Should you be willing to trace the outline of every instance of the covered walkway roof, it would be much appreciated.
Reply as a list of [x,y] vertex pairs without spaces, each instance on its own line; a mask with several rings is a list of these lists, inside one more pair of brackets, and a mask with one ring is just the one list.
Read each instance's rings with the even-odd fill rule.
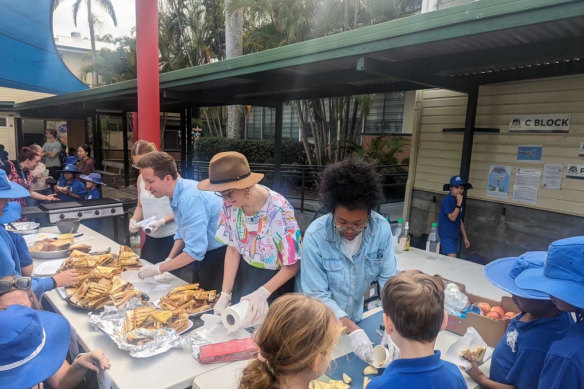
[[[161,111],[177,112],[187,107],[238,104],[275,106],[286,100],[432,88],[436,87],[465,92],[476,89],[478,85],[514,80],[584,73],[584,0],[482,0],[442,10],[400,19],[376,25],[214,63],[160,74]],[[137,93],[135,80],[19,104],[14,107],[23,117],[64,118],[82,118],[94,114],[96,109],[130,111],[137,110]]]

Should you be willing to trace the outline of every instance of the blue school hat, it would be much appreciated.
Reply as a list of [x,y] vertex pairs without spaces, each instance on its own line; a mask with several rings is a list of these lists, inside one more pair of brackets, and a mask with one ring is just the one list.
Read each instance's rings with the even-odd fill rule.
[[96,183],[97,184],[106,186],[106,184],[101,181],[102,177],[101,174],[93,172],[88,175],[80,175],[80,179]]
[[486,277],[492,284],[509,293],[516,296],[529,299],[547,300],[551,299],[548,294],[532,289],[525,289],[518,286],[516,282],[517,277],[524,272],[530,269],[543,269],[547,252],[543,251],[527,252],[518,257],[508,257],[499,259],[487,264],[484,268],[484,273]]
[[540,269],[532,269],[521,274],[516,281],[519,287],[533,289],[544,292],[565,302],[580,308],[584,309],[584,236],[579,236],[560,240],[553,242],[549,247],[544,267]]
[[7,199],[28,197],[30,196],[30,192],[22,186],[8,180],[5,170],[0,169],[0,198]]
[[74,165],[80,160],[77,157],[73,156],[67,156],[64,161],[64,164],[69,164]]
[[42,382],[57,372],[64,362],[68,348],[70,336],[70,326],[66,319],[55,313],[34,310],[20,305],[13,305],[4,310],[0,311],[0,351],[0,386],[4,389],[11,389],[30,388]]
[[75,165],[71,164],[65,164],[62,170],[60,171],[63,173],[80,173],[77,169]]
[[2,211],[2,215],[0,217],[0,224],[12,223],[21,219],[21,215],[22,207],[19,202],[7,202],[5,206]]
[[443,186],[443,190],[445,191],[449,191],[451,186],[464,186],[465,189],[471,189],[473,188],[471,184],[464,180],[459,176],[455,176],[451,177],[450,182],[449,184],[444,184]]

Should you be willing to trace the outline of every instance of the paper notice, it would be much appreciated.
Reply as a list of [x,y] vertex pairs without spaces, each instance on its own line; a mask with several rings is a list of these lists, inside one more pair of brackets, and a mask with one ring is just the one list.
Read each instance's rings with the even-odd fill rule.
[[509,189],[511,173],[511,166],[497,166],[491,165],[489,171],[487,190],[487,196],[491,197],[495,197],[504,199],[508,198]]
[[563,164],[545,164],[543,172],[543,188],[548,189],[553,189],[557,190],[561,189],[561,183],[563,175],[563,171],[564,169]]
[[539,184],[541,173],[541,169],[535,169],[517,168],[513,193],[513,200],[519,202],[534,204],[537,203]]

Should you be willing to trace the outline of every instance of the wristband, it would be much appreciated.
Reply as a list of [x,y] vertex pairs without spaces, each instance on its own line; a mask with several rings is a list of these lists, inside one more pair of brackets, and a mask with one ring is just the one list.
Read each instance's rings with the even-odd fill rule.
[[461,206],[459,205],[454,206],[459,209],[461,209]]
[[77,363],[76,363],[79,358],[87,354],[88,353],[79,353],[74,359],[71,365],[72,366],[74,366],[79,369],[85,369],[85,367],[81,366]]

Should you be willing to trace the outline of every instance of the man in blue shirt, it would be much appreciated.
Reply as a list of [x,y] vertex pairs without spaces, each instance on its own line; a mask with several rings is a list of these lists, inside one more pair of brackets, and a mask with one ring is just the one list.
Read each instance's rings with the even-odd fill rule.
[[567,312],[575,312],[579,322],[569,327],[563,334],[562,338],[552,344],[547,354],[541,374],[538,389],[567,389],[584,388],[584,324],[583,320],[584,308],[584,236],[578,236],[553,242],[549,247],[544,268],[527,271],[518,276],[516,282],[519,287],[536,290],[549,294],[552,300],[560,310]]
[[438,230],[440,240],[441,252],[447,256],[456,257],[459,252],[460,246],[460,241],[461,233],[464,240],[465,248],[469,248],[470,245],[462,218],[463,209],[462,211],[463,194],[465,189],[472,189],[472,185],[464,180],[459,176],[453,176],[448,184],[444,184],[443,190],[451,192],[442,200],[440,207]]
[[380,215],[373,211],[381,199],[382,193],[374,168],[367,163],[347,160],[342,162],[328,166],[324,173],[321,183],[324,200],[328,213],[311,223],[304,236],[301,254],[300,282],[297,275],[297,286],[302,292],[318,299],[331,307],[342,324],[350,338],[353,351],[359,358],[366,362],[371,362],[372,350],[371,342],[365,332],[356,323],[362,319],[365,289],[376,279],[381,287],[397,272],[396,256],[393,250],[391,229],[388,222]]
[[389,364],[382,376],[373,379],[366,388],[371,389],[402,388],[413,389],[466,389],[467,386],[458,366],[440,359],[440,351],[435,351],[434,346],[438,333],[446,327],[448,318],[444,308],[444,288],[442,282],[417,270],[409,270],[396,275],[385,284],[381,294],[383,309],[383,320],[385,331],[400,350],[400,357]]
[[197,181],[183,179],[178,176],[175,160],[169,154],[162,152],[151,152],[144,156],[136,165],[140,170],[145,184],[145,188],[157,198],[165,196],[169,197],[177,229],[175,236],[175,243],[166,260],[158,264],[142,266],[139,274],[141,278],[152,277],[164,272],[179,269],[195,261],[193,282],[198,282],[202,288],[220,290],[223,279],[223,263],[227,247],[215,240],[219,214],[223,203],[222,199],[212,192],[200,191],[197,187]]

